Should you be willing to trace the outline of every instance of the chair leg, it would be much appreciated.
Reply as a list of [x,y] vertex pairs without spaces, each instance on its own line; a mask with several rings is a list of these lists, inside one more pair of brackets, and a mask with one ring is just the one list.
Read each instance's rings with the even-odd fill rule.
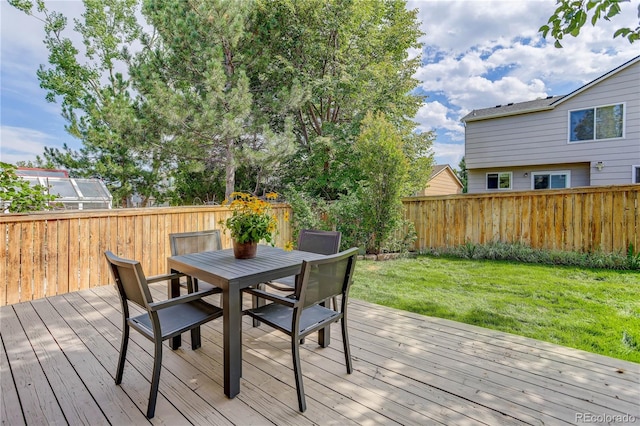
[[[196,327],[198,328],[191,329],[191,345],[193,351],[201,347],[200,327]],[[193,292],[198,291],[198,278],[192,278],[191,276],[187,276],[187,290],[189,294]]]
[[[259,307],[264,305],[264,301],[256,296],[252,296],[252,308],[255,309]],[[266,285],[264,283],[260,283],[257,285],[257,289],[264,291],[266,289]],[[257,327],[261,324],[259,320],[253,318],[253,327]]]
[[151,419],[154,417],[160,376],[162,361],[162,340],[158,339],[154,341],[155,350],[154,348],[154,362],[153,373],[150,390],[148,407],[147,412],[147,418]]
[[295,376],[296,386],[299,408],[300,412],[304,412],[306,409],[306,402],[305,398],[303,385],[301,367],[300,362],[299,343],[299,339],[292,335],[292,339],[291,343],[292,349],[293,367]]
[[345,363],[347,368],[347,373],[350,374],[352,373],[352,362],[351,358],[349,341],[348,334],[347,326],[346,315],[341,318],[341,324],[343,339],[343,347],[345,359]]
[[200,327],[196,327],[192,329],[191,330],[191,344],[192,350],[195,350],[201,347],[201,334]]
[[125,362],[128,345],[129,336],[129,332],[130,328],[124,319],[124,325],[121,343],[121,347],[115,380],[115,384],[118,385],[122,382],[123,373]]

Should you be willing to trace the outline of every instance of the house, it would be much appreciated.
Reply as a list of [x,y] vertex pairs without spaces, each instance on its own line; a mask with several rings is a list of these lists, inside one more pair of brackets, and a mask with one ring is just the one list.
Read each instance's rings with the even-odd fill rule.
[[468,193],[474,193],[513,190],[523,190],[640,183],[640,55],[565,96],[550,96],[545,99],[502,105],[472,111],[461,120],[465,123],[465,159],[468,172]]
[[462,192],[463,184],[457,176],[452,168],[447,164],[440,165],[435,165],[433,168],[425,189],[416,193],[415,196],[424,196],[441,195],[458,194]]

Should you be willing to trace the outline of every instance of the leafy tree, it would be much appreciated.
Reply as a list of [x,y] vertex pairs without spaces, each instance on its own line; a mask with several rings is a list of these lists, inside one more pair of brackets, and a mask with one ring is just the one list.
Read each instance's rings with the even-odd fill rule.
[[59,197],[49,194],[47,188],[41,185],[31,186],[29,182],[16,174],[16,167],[11,164],[0,162],[0,208],[3,212],[6,208],[11,213],[19,213],[43,210],[49,210],[55,208],[50,203]]
[[466,167],[466,163],[464,155],[460,161],[458,165],[459,170],[454,170],[457,176],[463,184],[462,193],[467,193],[468,191],[468,171]]
[[134,73],[138,90],[145,96],[151,109],[164,126],[165,148],[177,158],[195,161],[200,160],[225,171],[225,198],[229,199],[235,188],[236,173],[240,163],[254,166],[243,170],[256,172],[254,192],[258,191],[270,169],[288,152],[286,134],[291,126],[283,126],[280,132],[274,132],[253,110],[253,95],[250,89],[248,58],[254,53],[250,38],[252,3],[227,0],[185,2],[181,0],[167,1],[144,1],[143,12],[158,32],[158,37],[143,39],[147,48],[138,58]]
[[[418,83],[413,77],[421,59],[407,57],[407,49],[420,47],[418,38],[421,34],[415,11],[407,11],[403,0],[357,2],[350,0],[257,0],[255,23],[255,44],[262,54],[255,57],[251,82],[256,103],[272,120],[271,124],[275,129],[284,122],[284,117],[293,117],[297,151],[289,163],[291,167],[285,181],[310,194],[331,200],[353,188],[361,177],[354,158],[353,145],[366,111],[384,111],[389,121],[406,137],[420,143],[420,148],[409,143],[405,144],[407,151],[415,150],[411,158],[422,158],[418,153],[429,148],[431,141],[428,134],[417,137],[411,133],[416,124],[407,118],[415,115],[423,99],[411,93]],[[429,163],[421,159],[416,164]]]
[[172,172],[171,183],[168,194],[170,205],[184,205],[221,204],[224,199],[224,170],[214,167],[214,165],[203,163],[202,161],[180,160],[176,165],[176,169]]
[[388,121],[383,113],[372,114],[368,112],[362,123],[362,130],[355,143],[355,150],[357,154],[359,168],[362,172],[364,179],[359,182],[361,186],[360,201],[362,208],[360,227],[366,236],[365,244],[367,252],[374,253],[379,253],[393,232],[397,229],[402,217],[402,202],[403,188],[409,177],[409,169],[410,165],[403,151],[403,141],[401,135],[392,123]]
[[[539,30],[545,39],[550,32],[555,41],[555,47],[562,48],[560,41],[565,35],[578,36],[582,27],[586,24],[588,19],[594,27],[600,19],[610,20],[613,17],[621,13],[620,3],[630,0],[557,0],[558,6],[553,15],[549,18],[548,23],[540,27]],[[613,35],[614,38],[619,36],[626,37],[631,44],[640,38],[640,24],[634,29],[626,27],[617,29]],[[640,2],[638,5],[638,15],[640,18]]]
[[55,169],[57,166],[53,163],[43,158],[36,154],[36,159],[32,161],[31,160],[27,161],[17,161],[15,166],[21,167],[32,168]]
[[72,176],[83,177],[101,176],[119,204],[126,207],[132,194],[141,195],[146,202],[151,196],[161,197],[160,187],[164,176],[163,167],[166,163],[162,157],[162,150],[157,149],[160,138],[152,122],[144,116],[144,107],[136,99],[129,80],[121,71],[126,69],[130,57],[127,47],[141,36],[141,28],[136,19],[137,0],[84,0],[85,11],[82,20],[74,20],[73,30],[82,37],[83,51],[63,34],[67,28],[67,18],[58,12],[48,10],[43,0],[9,0],[12,5],[43,22],[45,31],[45,44],[49,51],[49,67],[41,65],[37,73],[41,86],[48,91],[46,98],[51,102],[61,101],[62,115],[68,122],[66,129],[71,135],[82,140],[83,147],[79,150],[72,150],[65,144],[62,149],[45,148],[45,161],[67,169]]
[[[412,164],[410,186],[426,178],[433,134],[414,134],[415,124],[411,121],[423,99],[411,94],[417,83],[413,76],[421,59],[407,57],[407,49],[418,47],[419,27],[415,11],[406,11],[404,0],[374,0],[360,3],[349,0],[161,1],[145,0],[141,10],[153,29],[145,35],[136,21],[136,0],[85,0],[85,19],[73,28],[82,35],[88,61],[79,61],[80,50],[61,35],[67,24],[64,16],[48,12],[42,0],[11,0],[13,4],[31,15],[34,1],[46,27],[51,67],[40,69],[39,76],[51,100],[60,99],[70,133],[83,141],[83,147],[77,151],[67,148],[45,150],[45,160],[67,168],[73,176],[101,176],[123,205],[131,194],[161,198],[163,185],[172,182],[172,203],[182,194],[192,200],[207,198],[212,187],[218,187],[223,172],[226,195],[235,190],[237,179],[243,190],[258,193],[290,184],[310,194],[332,200],[354,188],[362,177],[353,148],[365,111],[382,111],[404,138],[403,151]],[[202,191],[185,177],[205,171],[210,174]],[[140,42],[141,50],[133,57],[125,47]]]

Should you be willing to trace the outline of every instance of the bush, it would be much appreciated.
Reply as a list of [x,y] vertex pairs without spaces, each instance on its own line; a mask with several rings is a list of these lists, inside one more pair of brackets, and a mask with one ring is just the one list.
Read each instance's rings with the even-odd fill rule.
[[313,199],[306,194],[291,187],[283,190],[283,196],[292,209],[292,215],[290,219],[293,240],[296,241],[301,229],[309,229],[332,230],[333,226],[326,203],[322,200]]
[[59,197],[48,193],[48,188],[40,185],[31,186],[28,181],[16,175],[16,168],[14,165],[0,162],[0,212],[7,209],[9,213],[20,213],[33,211],[50,210],[54,208],[50,203]]
[[538,249],[519,243],[512,243],[494,242],[483,244],[468,243],[450,248],[443,248],[426,250],[421,253],[436,256],[447,256],[471,259],[503,260],[552,265],[579,266],[577,267],[623,270],[640,270],[640,253],[634,256],[633,246],[625,253],[607,253],[599,251],[585,253],[579,252]]

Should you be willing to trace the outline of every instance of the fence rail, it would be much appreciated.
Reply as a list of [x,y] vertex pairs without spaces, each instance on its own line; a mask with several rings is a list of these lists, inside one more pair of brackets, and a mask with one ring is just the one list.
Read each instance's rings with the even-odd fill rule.
[[[0,306],[108,284],[113,282],[103,253],[108,249],[121,256],[139,260],[146,274],[153,275],[167,272],[165,260],[170,254],[169,233],[220,228],[219,221],[230,216],[230,209],[220,206],[186,207],[79,211],[71,212],[41,212],[29,214],[0,215],[0,227],[4,232],[5,237],[0,245]],[[278,220],[278,233],[275,244],[280,247],[292,239],[289,222],[285,220],[285,212],[290,213],[290,206],[283,204],[273,205],[273,210]],[[223,247],[232,247],[229,234],[222,233]]]
[[513,243],[518,242],[537,248],[584,252],[600,250],[604,252],[626,251],[630,242],[638,250],[640,246],[640,185],[590,187],[556,190],[422,197],[404,199],[405,218],[415,224],[417,234],[416,249],[452,247],[467,243],[484,243],[496,241]]

